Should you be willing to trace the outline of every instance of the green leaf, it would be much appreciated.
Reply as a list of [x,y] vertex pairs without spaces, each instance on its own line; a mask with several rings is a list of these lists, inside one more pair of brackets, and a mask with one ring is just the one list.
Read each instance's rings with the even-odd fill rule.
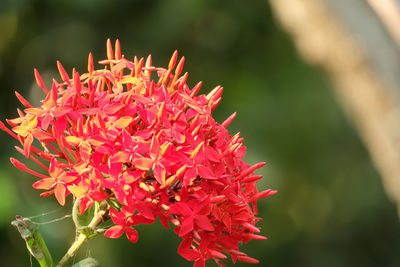
[[39,263],[41,267],[53,267],[53,261],[50,253],[41,235],[34,224],[28,218],[24,218],[20,216],[16,216],[16,220],[12,221],[10,224],[17,228],[21,236],[25,241],[28,249],[31,254]]
[[96,259],[89,257],[85,259],[80,261],[77,263],[71,266],[74,267],[98,267],[99,265],[98,261]]

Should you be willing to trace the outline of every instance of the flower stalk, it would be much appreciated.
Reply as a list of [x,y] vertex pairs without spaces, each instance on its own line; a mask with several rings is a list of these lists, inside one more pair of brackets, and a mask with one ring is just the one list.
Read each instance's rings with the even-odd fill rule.
[[[100,204],[96,202],[96,206],[93,218],[90,222],[84,229],[78,229],[83,227],[77,227],[77,236],[75,240],[66,253],[55,267],[61,267],[68,266],[71,260],[77,252],[85,243],[89,239],[95,236],[97,233],[96,229],[105,219],[107,212],[108,207],[105,205],[100,206]],[[77,205],[75,203],[73,209],[77,209]],[[74,202],[79,204],[79,198]]]

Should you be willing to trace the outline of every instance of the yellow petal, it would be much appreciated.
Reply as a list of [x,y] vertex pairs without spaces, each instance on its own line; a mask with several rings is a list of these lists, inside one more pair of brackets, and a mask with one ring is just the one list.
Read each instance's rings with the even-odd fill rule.
[[135,77],[129,77],[127,78],[126,78],[120,81],[121,84],[131,83],[132,84],[136,84],[140,82],[140,79],[139,79]]
[[74,196],[79,198],[80,197],[85,194],[86,190],[83,188],[79,186],[74,185],[70,185],[69,187],[68,185],[68,189]]
[[68,143],[72,145],[79,145],[83,140],[84,139],[74,136],[68,136],[65,138]]
[[133,118],[128,116],[125,116],[120,118],[113,124],[117,127],[123,129],[121,128],[125,128],[132,122]]

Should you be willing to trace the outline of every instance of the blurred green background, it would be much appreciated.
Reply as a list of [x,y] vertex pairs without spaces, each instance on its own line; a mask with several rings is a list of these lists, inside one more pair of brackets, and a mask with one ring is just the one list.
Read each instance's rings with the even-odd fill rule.
[[[336,101],[329,80],[320,70],[310,67],[299,58],[290,39],[275,22],[267,1],[215,0],[190,1],[186,0],[109,0],[0,0],[0,119],[17,117],[16,108],[20,107],[13,92],[17,90],[33,102],[44,97],[34,83],[33,68],[38,68],[47,83],[57,76],[56,60],[60,60],[69,72],[75,66],[81,73],[86,70],[87,55],[92,50],[96,61],[105,58],[105,40],[120,38],[123,52],[127,58],[152,54],[154,66],[166,66],[172,53],[176,49],[187,58],[184,70],[190,72],[188,85],[192,86],[200,80],[204,82],[203,94],[220,84],[225,88],[222,102],[215,112],[215,119],[220,122],[236,110],[239,114],[229,128],[232,134],[240,131],[248,148],[247,162],[267,161],[268,165],[258,172],[264,176],[259,185],[260,189],[272,188],[279,190],[279,194],[260,202],[260,210],[262,233],[270,238],[266,241],[252,241],[241,249],[262,262],[257,266],[365,266],[400,266],[400,226],[395,207],[385,195],[380,178],[352,125],[348,123]],[[10,223],[16,214],[28,217],[52,211],[52,213],[32,219],[38,222],[44,222],[61,217],[69,212],[68,207],[60,209],[53,197],[39,198],[39,192],[31,188],[34,178],[12,167],[8,159],[11,155],[23,160],[12,147],[17,143],[2,131],[0,162],[0,257],[2,266],[30,266],[30,260],[24,243]],[[85,246],[78,257],[91,255],[99,260],[102,266],[192,266],[175,252],[181,239],[157,223],[138,227],[140,238],[138,244],[132,244],[124,238],[116,240],[96,237]],[[60,259],[73,239],[72,220],[65,220],[39,226],[55,258]],[[236,266],[250,266],[238,262]]]

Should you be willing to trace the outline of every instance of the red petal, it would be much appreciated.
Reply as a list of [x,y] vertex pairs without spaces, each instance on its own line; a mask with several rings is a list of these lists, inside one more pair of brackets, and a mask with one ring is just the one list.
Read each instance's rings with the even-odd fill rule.
[[234,113],[227,118],[221,125],[222,126],[225,128],[229,126],[229,125],[233,120],[237,114],[235,111]]
[[90,197],[95,201],[101,201],[106,199],[110,196],[107,193],[99,191],[93,191],[90,193]]
[[29,113],[40,117],[41,116],[46,112],[44,109],[40,108],[28,108],[24,110],[27,114]]
[[109,228],[109,229],[105,231],[104,235],[107,237],[112,238],[118,238],[124,233],[124,229],[123,227],[119,225],[116,225]]
[[139,213],[146,218],[152,220],[156,219],[155,218],[152,212],[151,207],[150,205],[144,202],[140,201],[139,200],[136,206],[136,207]]
[[104,107],[104,112],[109,115],[117,112],[122,108],[125,106],[123,104],[113,103],[115,104],[106,105],[108,106]]
[[50,123],[53,119],[53,118],[50,114],[46,114],[42,120],[41,123],[42,128],[45,130],[47,130],[48,127]]
[[60,204],[60,205],[64,206],[65,205],[65,201],[66,191],[65,186],[62,184],[57,184],[55,187],[55,192],[54,190],[55,196],[57,200]]
[[259,180],[264,176],[261,175],[256,175],[252,176],[249,176],[243,179],[242,182],[244,183],[248,183],[255,182]]
[[50,190],[52,191],[47,191],[40,194],[41,197],[46,197],[54,193],[54,190]]
[[160,144],[157,138],[154,136],[151,142],[150,150],[151,154],[155,155],[157,157],[159,155],[160,151]]
[[231,223],[232,221],[230,216],[228,215],[226,215],[222,217],[222,220],[228,231],[228,233],[231,233],[231,229],[232,223]]
[[135,167],[141,170],[146,170],[146,171],[152,168],[154,161],[153,159],[149,158],[136,158],[132,160],[132,164],[136,166]]
[[200,255],[200,253],[192,249],[189,249],[192,243],[192,239],[190,238],[189,238],[182,241],[178,248],[178,252],[181,256],[187,260],[192,261],[199,259]]
[[15,92],[16,96],[18,99],[25,107],[32,108],[32,105],[21,95],[16,91]]
[[178,53],[178,52],[179,51],[175,50],[169,62],[168,69],[173,69],[175,65],[177,59]]
[[220,162],[220,154],[214,149],[210,147],[207,147],[206,150],[206,155],[208,159],[214,162]]
[[58,179],[61,181],[65,183],[70,183],[77,179],[77,176],[69,175],[63,175]]
[[56,107],[58,108],[54,108],[51,113],[52,113],[54,117],[59,117],[63,116],[71,110],[71,108],[69,107]]
[[261,162],[256,164],[255,164],[242,171],[238,177],[236,178],[239,179],[240,179],[250,174],[251,173],[252,173],[257,169],[261,168],[262,167],[266,164],[265,162]]
[[80,154],[83,159],[89,159],[92,151],[91,145],[87,142],[82,142],[80,146]]
[[254,225],[248,222],[246,222],[242,224],[243,226],[244,227],[250,230],[251,231],[258,233],[260,233],[260,229]]
[[34,188],[39,189],[49,190],[49,189],[53,188],[55,181],[55,179],[53,178],[45,178],[47,179],[43,179],[36,182],[32,185]]
[[192,231],[194,226],[193,223],[193,218],[191,217],[183,221],[179,234],[179,236],[183,236]]
[[260,262],[256,259],[246,256],[237,256],[237,259],[240,261],[250,263],[258,263]]
[[88,197],[84,197],[80,200],[79,205],[79,211],[81,215],[83,215],[87,209],[93,205],[93,201],[91,201]]
[[69,77],[67,73],[59,61],[57,61],[57,66],[61,77],[63,81],[69,83],[67,84],[71,83],[69,81]]
[[[52,158],[50,164],[49,168],[49,172],[53,177],[57,177],[59,172],[58,169],[58,164],[55,158]],[[57,170],[57,174],[56,172]]]
[[205,260],[204,259],[200,259],[198,260],[194,263],[193,267],[205,267]]
[[28,159],[29,158],[31,147],[33,142],[33,138],[31,134],[29,134],[25,140],[24,143],[24,147],[25,155]]
[[255,201],[259,199],[267,197],[273,195],[277,193],[277,192],[278,191],[269,189],[264,191],[263,191],[256,194],[252,197],[249,200],[249,202]]
[[83,140],[82,138],[75,136],[66,136],[65,139],[68,143],[69,144],[73,146],[76,146],[80,144]]
[[107,57],[109,60],[113,60],[114,59],[113,56],[114,53],[113,52],[111,41],[108,37],[107,42]]
[[207,231],[214,231],[214,228],[212,224],[208,218],[206,216],[198,215],[195,219],[197,226]]
[[160,164],[156,164],[154,168],[154,176],[158,182],[162,185],[166,184],[165,183],[166,175],[166,170],[164,166]]
[[116,153],[111,157],[110,161],[111,163],[120,162],[124,163],[129,161],[129,159],[130,155],[126,152],[120,151]]
[[219,251],[211,249],[209,249],[208,252],[215,258],[219,258],[226,259],[227,257],[227,256]]
[[245,236],[251,239],[258,240],[266,240],[267,238],[267,237],[259,235],[253,234],[248,234]]
[[217,179],[213,173],[210,169],[204,166],[198,166],[197,169],[198,174],[202,177],[206,179]]
[[90,51],[88,58],[88,70],[91,76],[91,74],[92,74],[94,70],[93,57],[91,52]]
[[125,116],[120,118],[113,124],[117,127],[120,128],[125,128],[132,122],[133,118],[129,116]]
[[53,138],[50,135],[44,131],[40,129],[35,129],[32,131],[32,135],[36,138],[41,141]]
[[127,237],[132,243],[136,243],[138,240],[138,232],[134,229],[129,227],[125,229],[125,232]]
[[110,215],[112,219],[112,221],[116,224],[123,225],[125,223],[125,219],[123,214],[121,213],[123,212],[119,212],[111,208],[110,209]]
[[36,80],[38,86],[43,89],[46,94],[48,93],[48,91],[45,86],[43,81],[38,71],[36,70],[38,69],[34,69],[34,73]]
[[57,92],[55,88],[53,87],[49,94],[47,95],[45,101],[44,99],[43,105],[42,105],[44,109],[49,110],[57,105]]

